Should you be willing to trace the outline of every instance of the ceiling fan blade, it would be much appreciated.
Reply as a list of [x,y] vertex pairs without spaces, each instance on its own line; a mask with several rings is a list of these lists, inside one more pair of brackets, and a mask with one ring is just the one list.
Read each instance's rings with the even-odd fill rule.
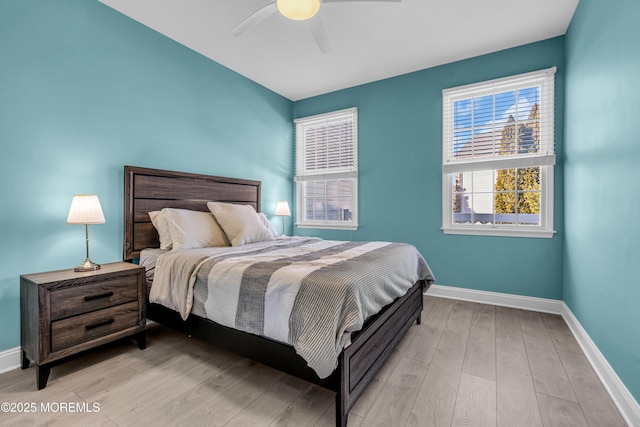
[[322,3],[343,2],[400,2],[403,0],[322,0]]
[[277,12],[277,8],[275,2],[267,5],[252,14],[242,21],[229,31],[229,33],[236,37],[240,35],[244,32],[258,24],[276,12]]
[[316,17],[316,19],[309,20],[309,25],[310,31],[320,50],[324,54],[331,50],[331,46],[323,25],[320,19]]

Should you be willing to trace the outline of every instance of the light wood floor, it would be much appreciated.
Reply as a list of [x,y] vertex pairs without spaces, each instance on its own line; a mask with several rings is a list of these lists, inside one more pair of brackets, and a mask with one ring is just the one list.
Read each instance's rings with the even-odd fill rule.
[[[624,426],[624,422],[563,320],[558,316],[426,296],[422,325],[412,327],[383,369],[350,413],[349,426],[597,426]],[[0,413],[0,425],[121,426],[219,426],[334,426],[334,393],[217,348],[213,345],[177,333],[156,324],[148,328],[148,348],[141,352],[132,341],[113,344],[53,368],[47,388],[35,391],[35,371],[33,367],[0,375],[0,401],[35,406],[36,413]],[[94,411],[64,412],[63,404],[84,402]]]

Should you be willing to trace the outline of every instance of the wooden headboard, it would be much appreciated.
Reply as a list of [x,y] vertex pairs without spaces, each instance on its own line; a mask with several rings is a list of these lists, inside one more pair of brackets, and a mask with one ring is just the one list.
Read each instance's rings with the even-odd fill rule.
[[129,260],[139,257],[140,251],[145,248],[159,247],[158,235],[150,220],[148,212],[168,207],[204,211],[208,211],[206,203],[210,201],[245,204],[251,204],[259,213],[261,196],[261,182],[257,181],[196,174],[130,166],[124,166],[124,259]]

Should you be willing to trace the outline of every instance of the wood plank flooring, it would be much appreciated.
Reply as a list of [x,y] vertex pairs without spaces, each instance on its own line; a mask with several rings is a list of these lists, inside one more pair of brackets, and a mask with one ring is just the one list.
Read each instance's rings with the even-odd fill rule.
[[[422,325],[414,325],[349,414],[349,426],[625,426],[624,421],[592,369],[573,336],[560,316],[426,296]],[[148,327],[147,349],[139,351],[134,341],[123,341],[106,346],[52,368],[47,388],[36,391],[34,368],[13,371],[0,375],[0,402],[14,403],[10,408],[21,412],[0,412],[0,425],[7,426],[171,426],[334,426],[334,393],[158,325]],[[35,412],[24,412],[25,405]]]

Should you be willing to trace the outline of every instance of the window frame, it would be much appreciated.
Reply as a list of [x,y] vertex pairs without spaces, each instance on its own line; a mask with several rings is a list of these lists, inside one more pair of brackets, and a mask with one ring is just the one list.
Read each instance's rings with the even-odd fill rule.
[[[442,144],[443,154],[442,187],[442,231],[446,234],[550,238],[556,233],[553,227],[554,205],[554,189],[555,139],[554,128],[555,78],[556,66],[548,69],[491,80],[443,90],[443,139]],[[473,99],[492,94],[496,95],[511,90],[525,89],[532,86],[536,80],[541,82],[541,108],[540,126],[545,130],[544,140],[541,144],[546,152],[532,156],[516,156],[498,159],[493,155],[493,160],[485,158],[474,160],[462,160],[456,163],[449,154],[454,148],[454,102],[469,98]],[[453,189],[456,172],[487,170],[485,171],[516,168],[526,166],[540,166],[540,225],[508,224],[461,224],[453,222]]]
[[[358,107],[354,107],[345,109],[294,119],[296,140],[296,175],[294,180],[296,188],[296,227],[301,228],[344,230],[358,230],[358,222]],[[304,170],[305,146],[305,128],[320,127],[325,123],[330,123],[342,119],[351,120],[351,127],[353,158],[353,165],[349,168],[338,168],[334,171],[323,170],[319,172],[309,172]],[[349,180],[351,184],[351,221],[337,220],[305,220],[305,197],[304,192],[305,182],[318,181]]]

